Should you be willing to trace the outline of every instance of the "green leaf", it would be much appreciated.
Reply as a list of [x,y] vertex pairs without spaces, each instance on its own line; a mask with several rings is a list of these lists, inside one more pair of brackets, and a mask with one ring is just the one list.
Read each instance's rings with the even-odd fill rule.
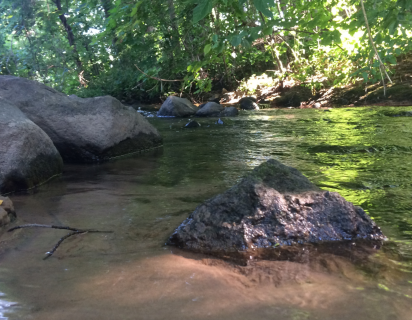
[[208,14],[212,11],[213,7],[213,1],[211,0],[201,0],[201,2],[194,8],[193,13],[193,22],[196,23],[200,21],[202,19]]
[[230,42],[231,45],[235,47],[239,45],[240,45],[242,38],[240,35],[236,35],[232,36],[232,37],[229,42]]
[[142,3],[144,1],[140,0],[142,1],[138,1],[135,6],[132,10],[131,15],[130,13],[130,17],[132,17],[136,15],[138,9]]
[[341,43],[341,39],[340,37],[341,35],[339,31],[337,30],[332,30],[334,31],[329,31],[325,33],[325,34],[321,40],[320,44],[326,46],[330,45],[333,43],[337,43],[337,44]]
[[219,42],[218,45],[215,50],[217,53],[221,53],[223,50],[225,46],[223,41],[221,42]]
[[273,27],[271,26],[266,26],[262,31],[263,35],[269,35],[273,33]]
[[241,42],[243,38],[246,34],[247,33],[246,31],[242,31],[241,33],[237,35],[233,35],[230,39],[229,41],[231,45],[235,47],[241,44]]
[[396,65],[397,63],[396,58],[392,55],[388,55],[390,56],[386,56],[386,60],[388,60],[391,64]]
[[204,48],[204,53],[205,55],[209,53],[211,49],[211,45],[209,44],[207,44]]
[[242,46],[246,48],[251,48],[251,43],[246,39],[242,39]]
[[251,27],[253,28],[249,28],[249,35],[248,39],[251,43],[252,42],[258,38],[259,38],[259,32],[260,32],[262,28],[260,27]]
[[274,7],[274,1],[272,0],[253,0],[254,6],[255,4],[256,9],[263,13],[265,16],[269,17],[273,17],[273,15],[272,13],[269,9],[270,4],[273,4]]

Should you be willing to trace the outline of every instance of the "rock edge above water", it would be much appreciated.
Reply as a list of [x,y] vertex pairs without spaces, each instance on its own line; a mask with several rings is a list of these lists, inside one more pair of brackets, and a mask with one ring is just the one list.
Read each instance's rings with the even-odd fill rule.
[[247,252],[252,250],[274,248],[296,244],[315,244],[333,241],[341,241],[358,239],[373,240],[382,240],[386,239],[380,229],[367,215],[362,208],[355,206],[336,193],[322,190],[317,187],[295,168],[286,166],[275,160],[271,159],[253,170],[237,184],[225,192],[210,199],[199,205],[191,215],[179,226],[168,240],[167,244],[205,253],[222,253]]
[[140,114],[131,110],[113,97],[109,96],[90,98],[80,98],[74,95],[68,96],[40,83],[26,79],[7,75],[8,76],[0,76],[0,96],[6,101],[21,110],[24,114],[28,118],[47,134],[59,152],[65,162],[90,163],[105,161],[113,158],[147,150],[162,145],[162,139],[158,131]]

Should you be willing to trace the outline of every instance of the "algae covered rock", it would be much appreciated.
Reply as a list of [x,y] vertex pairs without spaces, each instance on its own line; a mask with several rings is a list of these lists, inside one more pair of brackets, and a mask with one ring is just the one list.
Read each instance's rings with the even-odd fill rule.
[[199,205],[191,215],[180,225],[169,239],[168,244],[197,251],[208,253],[226,253],[252,250],[258,248],[269,248],[288,245],[359,239],[381,240],[386,238],[381,231],[362,209],[347,201],[337,193],[322,190],[317,187],[295,168],[286,166],[277,161],[272,159],[256,168],[239,182],[227,191],[212,198]]

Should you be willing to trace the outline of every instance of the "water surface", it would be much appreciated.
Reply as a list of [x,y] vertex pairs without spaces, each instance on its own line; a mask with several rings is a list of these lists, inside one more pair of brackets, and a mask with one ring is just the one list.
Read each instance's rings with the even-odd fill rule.
[[[67,165],[62,176],[28,194],[11,195],[19,218],[15,224],[31,223],[54,224],[114,231],[110,234],[84,234],[67,239],[50,259],[42,260],[44,256],[66,232],[61,230],[27,229],[3,234],[0,238],[0,319],[237,319],[327,320],[412,319],[412,118],[388,117],[383,115],[392,108],[365,108],[335,109],[330,112],[310,109],[302,110],[264,110],[256,112],[243,112],[238,118],[224,119],[224,125],[215,124],[217,119],[197,119],[203,126],[192,129],[182,129],[187,119],[149,119],[164,136],[164,146],[151,152],[94,166]],[[321,188],[338,192],[348,200],[363,207],[390,239],[380,250],[372,250],[368,256],[324,254],[300,263],[285,261],[250,261],[244,266],[203,255],[185,252],[163,245],[169,235],[201,202],[227,189],[253,168],[269,158],[275,158],[288,165],[296,167]]]

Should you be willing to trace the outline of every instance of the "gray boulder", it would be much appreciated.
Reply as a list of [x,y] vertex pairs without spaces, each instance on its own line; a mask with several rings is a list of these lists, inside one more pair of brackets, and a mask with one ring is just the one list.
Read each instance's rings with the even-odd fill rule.
[[25,116],[19,109],[0,98],[0,193],[4,194],[16,191],[29,189],[46,181],[52,177],[61,173],[63,168],[63,160],[50,139],[45,132]]
[[169,96],[166,100],[162,105],[157,114],[157,116],[164,117],[188,117],[195,114],[198,109],[189,100],[185,98],[181,98],[174,96]]
[[16,218],[16,215],[12,201],[7,197],[4,197],[0,196],[0,227],[6,225],[12,221]]
[[293,244],[324,243],[324,242],[360,239],[381,240],[386,238],[381,231],[360,207],[356,207],[347,201],[337,193],[321,190],[313,184],[296,169],[286,166],[275,160],[270,160],[255,169],[229,190],[206,201],[195,209],[193,213],[182,223],[168,240],[168,244],[206,253],[235,253],[239,251],[250,252],[259,248],[265,249],[277,247],[286,247]]
[[252,97],[246,97],[239,100],[240,106],[241,109],[246,110],[259,110],[259,107],[256,102],[256,99]]
[[221,117],[231,117],[236,116],[240,113],[239,112],[237,108],[232,106],[233,107],[226,107],[220,112],[218,116]]
[[196,112],[195,116],[202,117],[210,117],[217,116],[221,113],[220,112],[224,110],[224,107],[221,105],[215,102],[209,102]]
[[65,161],[70,162],[96,162],[127,154],[144,150],[160,145],[162,140],[157,130],[140,114],[122,105],[120,101],[110,96],[82,99],[76,96],[68,96],[42,84],[22,78],[10,76],[0,76],[0,95],[18,107],[26,116],[40,127],[51,139]]

